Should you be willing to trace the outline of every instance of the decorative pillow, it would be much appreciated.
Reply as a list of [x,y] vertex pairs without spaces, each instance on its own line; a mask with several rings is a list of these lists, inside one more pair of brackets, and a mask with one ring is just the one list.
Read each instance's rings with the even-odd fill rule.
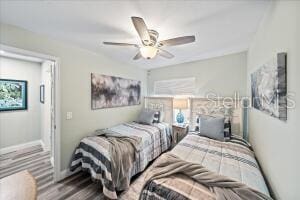
[[[225,117],[224,122],[224,137],[226,141],[229,140],[230,140],[232,134],[231,129],[231,121],[229,117]],[[200,131],[199,126],[200,121],[199,119],[199,115],[196,120],[197,125],[195,127],[195,131],[198,132]],[[200,116],[204,116],[206,115],[202,115]]]
[[229,117],[225,117],[224,122],[224,137],[228,139],[230,139],[232,134],[231,131],[231,122]]
[[153,123],[159,123],[160,121],[160,116],[161,112],[160,111],[156,111],[154,115]]
[[209,138],[221,141],[223,141],[225,140],[224,135],[224,117],[220,117],[202,116],[202,114],[199,118],[199,125],[200,123],[199,130],[199,134],[203,136],[209,137]]
[[153,123],[161,123],[163,121],[164,113],[161,111],[156,111],[154,115]]
[[137,121],[138,123],[151,125],[153,122],[154,116],[156,111],[148,109],[143,109],[139,115]]

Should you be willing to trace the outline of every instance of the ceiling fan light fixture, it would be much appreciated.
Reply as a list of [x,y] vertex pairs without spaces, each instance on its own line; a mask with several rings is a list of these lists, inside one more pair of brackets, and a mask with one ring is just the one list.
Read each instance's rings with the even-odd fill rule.
[[140,48],[141,55],[145,58],[147,59],[151,59],[151,58],[155,57],[158,51],[158,49],[152,46],[144,46]]
[[141,58],[142,57],[146,59],[151,59],[155,57],[157,55],[165,58],[170,59],[174,58],[174,55],[167,51],[163,49],[161,49],[161,47],[182,45],[190,43],[195,42],[195,35],[177,37],[164,40],[158,40],[159,34],[156,30],[150,29],[148,29],[145,22],[143,19],[144,18],[132,16],[131,19],[134,26],[138,34],[141,41],[141,46],[136,44],[120,42],[103,42],[104,45],[130,46],[132,47],[132,46],[139,49],[139,52],[131,59],[136,60],[137,60]]

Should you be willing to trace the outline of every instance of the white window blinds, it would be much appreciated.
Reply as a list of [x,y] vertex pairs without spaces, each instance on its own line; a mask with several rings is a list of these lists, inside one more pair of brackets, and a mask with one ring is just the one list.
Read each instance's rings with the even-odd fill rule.
[[169,80],[155,81],[154,84],[154,93],[157,95],[191,95],[195,94],[195,87],[196,81],[194,77],[189,78],[175,79]]

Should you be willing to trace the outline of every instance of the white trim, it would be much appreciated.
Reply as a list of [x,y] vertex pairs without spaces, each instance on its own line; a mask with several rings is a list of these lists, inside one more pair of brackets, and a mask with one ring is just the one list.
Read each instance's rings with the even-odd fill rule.
[[45,143],[41,140],[40,141],[41,145],[43,150],[46,151],[45,147]]
[[42,150],[46,150],[45,147],[45,143],[41,140],[40,140],[42,148],[44,149]]
[[62,180],[82,170],[81,169],[80,167],[75,170],[76,171],[71,172],[69,168],[64,170],[60,172],[60,180]]
[[55,126],[54,133],[54,165],[54,181],[57,182],[60,180],[61,174],[61,151],[60,153],[61,147],[60,149],[61,141],[60,143],[61,137],[61,125],[60,123],[61,119],[60,115],[61,111],[60,100],[60,87],[61,89],[60,80],[60,59],[57,57],[52,56],[22,49],[14,47],[1,44],[0,45],[0,50],[7,51],[13,53],[20,54],[24,56],[28,56],[40,58],[44,60],[49,60],[54,62],[55,64],[54,69],[55,73],[54,84],[54,91],[55,89],[54,95],[55,103],[54,101],[55,109],[54,108],[55,116],[55,123],[52,125]]
[[31,51],[14,47],[2,44],[0,44],[0,48],[1,50],[16,54],[19,54],[25,56],[35,57],[40,58],[44,60],[48,60],[55,61],[59,58],[53,56],[44,54]]
[[3,148],[0,149],[0,154],[5,154],[10,153],[14,151],[20,150],[26,148],[32,147],[34,146],[41,145],[43,148],[43,142],[40,140],[36,140],[34,141],[33,141],[25,143],[20,144],[7,147]]
[[46,146],[43,140],[39,140],[41,141],[41,145],[44,151],[50,151],[50,146]]
[[20,55],[22,54],[17,54],[9,52],[8,52],[1,50],[0,53],[0,55],[4,57],[16,59],[28,61],[32,62],[41,63],[44,61],[43,59],[35,57]]
[[61,100],[60,102],[61,96],[60,97],[61,92],[60,75],[60,59],[56,59],[54,70],[55,78],[54,82],[55,88],[54,87],[55,93],[54,91],[55,99],[55,109],[54,107],[55,113],[55,120],[54,139],[54,156],[53,154],[54,160],[54,181],[57,182],[62,179],[61,178],[60,174],[61,170]]
[[52,155],[50,158],[50,162],[53,167],[54,165],[54,157]]

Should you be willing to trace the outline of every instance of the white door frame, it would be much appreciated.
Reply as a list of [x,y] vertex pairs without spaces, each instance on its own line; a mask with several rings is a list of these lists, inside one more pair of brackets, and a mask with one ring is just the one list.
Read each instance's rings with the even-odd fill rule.
[[2,44],[0,44],[0,50],[6,51],[12,53],[39,58],[45,60],[49,60],[55,63],[54,70],[54,102],[53,102],[55,107],[54,110],[54,117],[55,115],[54,124],[52,124],[52,125],[54,129],[54,181],[56,182],[60,180],[61,178],[61,142],[60,144],[61,136],[61,126],[60,121],[61,123],[60,108],[60,92],[61,88],[60,81],[60,59],[57,57],[26,50]]

